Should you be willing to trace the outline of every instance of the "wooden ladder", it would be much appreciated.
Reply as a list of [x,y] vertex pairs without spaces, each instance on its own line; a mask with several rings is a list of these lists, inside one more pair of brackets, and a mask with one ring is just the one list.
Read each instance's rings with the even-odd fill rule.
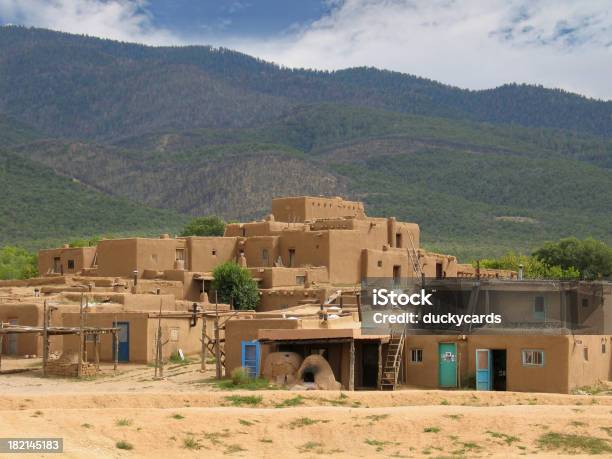
[[380,380],[380,390],[395,390],[398,380],[399,372],[403,355],[405,334],[405,330],[402,328],[400,332],[392,330],[391,333],[383,368]]
[[414,240],[411,233],[408,232],[410,246],[407,250],[412,266],[415,277],[421,278],[423,274],[422,268],[419,259],[419,255],[414,243]]

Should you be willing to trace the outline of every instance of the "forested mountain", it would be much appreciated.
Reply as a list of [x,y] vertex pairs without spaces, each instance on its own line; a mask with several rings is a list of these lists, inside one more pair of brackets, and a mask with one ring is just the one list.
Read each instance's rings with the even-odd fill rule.
[[10,26],[0,28],[0,110],[49,134],[76,137],[114,138],[128,134],[138,134],[161,128],[176,129],[249,125],[284,114],[297,104],[320,102],[338,102],[350,105],[379,108],[405,113],[538,127],[560,128],[586,133],[612,136],[612,102],[597,101],[561,91],[522,85],[509,85],[486,91],[467,91],[414,76],[368,68],[356,68],[333,72],[283,68],[233,51],[202,46],[174,47],[149,47],[42,30]]
[[0,205],[0,222],[11,222],[0,229],[0,242],[20,242],[32,246],[74,235],[175,232],[190,215],[216,214],[228,219],[257,219],[269,211],[271,197],[303,194],[340,195],[365,201],[370,215],[391,215],[420,224],[426,247],[460,255],[462,259],[496,255],[509,249],[528,251],[545,241],[565,236],[596,237],[612,244],[612,104],[541,87],[510,85],[486,91],[467,91],[413,76],[372,69],[351,69],[335,72],[285,69],[233,51],[208,47],[156,48],[34,29],[2,27],[0,31],[0,189],[5,199]]

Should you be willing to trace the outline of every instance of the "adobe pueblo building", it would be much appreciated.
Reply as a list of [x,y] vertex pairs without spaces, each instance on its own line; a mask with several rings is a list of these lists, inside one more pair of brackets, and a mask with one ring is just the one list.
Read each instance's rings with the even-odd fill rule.
[[[225,375],[242,366],[252,374],[289,387],[329,389],[394,389],[399,385],[429,388],[477,387],[483,390],[563,392],[612,378],[610,335],[550,334],[525,336],[503,329],[484,335],[411,334],[403,332],[365,333],[362,324],[362,281],[369,279],[388,279],[398,286],[404,279],[441,281],[460,278],[470,284],[482,307],[515,307],[517,322],[558,320],[553,314],[561,297],[558,283],[544,281],[525,290],[526,281],[518,280],[516,272],[479,269],[459,263],[454,256],[428,252],[420,247],[420,226],[390,218],[367,217],[363,203],[323,197],[286,197],[272,200],[272,212],[260,221],[227,224],[223,237],[178,237],[105,239],[93,247],[40,250],[38,260],[40,277],[26,281],[0,282],[0,319],[6,332],[1,331],[3,354],[42,354],[45,350],[40,334],[11,334],[5,329],[18,326],[41,327],[45,324],[44,305],[51,306],[47,326],[79,328],[86,310],[86,327],[117,332],[118,344],[106,333],[89,343],[76,333],[50,337],[49,353],[66,353],[81,349],[81,355],[123,362],[149,362],[156,357],[155,337],[162,333],[164,359],[181,350],[184,354],[216,355]],[[259,286],[260,300],[256,311],[234,311],[231,304],[214,304],[213,269],[228,260],[247,268]],[[609,311],[601,320],[610,320],[610,284],[599,283],[602,310]],[[587,290],[583,282],[573,288],[573,301],[582,306]]]

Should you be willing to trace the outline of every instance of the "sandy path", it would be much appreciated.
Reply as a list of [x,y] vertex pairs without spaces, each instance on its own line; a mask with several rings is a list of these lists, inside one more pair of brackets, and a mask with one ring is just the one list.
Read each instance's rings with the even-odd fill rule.
[[[342,392],[269,390],[257,391],[221,391],[211,382],[212,372],[201,374],[197,365],[168,366],[165,380],[152,380],[152,368],[144,366],[123,366],[119,375],[79,381],[59,378],[42,379],[36,371],[20,374],[2,375],[0,379],[0,437],[64,437],[66,457],[241,457],[246,458],[385,457],[556,457],[565,452],[581,452],[585,449],[545,448],[537,442],[549,433],[580,435],[611,448],[608,457],[612,457],[612,396],[425,390],[372,391]],[[128,451],[117,449],[117,442],[124,440],[134,447]]]
[[[371,408],[328,407],[263,408],[197,407],[171,409],[149,408],[112,408],[82,409],[72,405],[70,409],[16,410],[0,412],[0,430],[3,436],[29,436],[42,435],[63,437],[67,457],[121,457],[132,456],[163,457],[190,456],[223,457],[227,456],[268,458],[285,457],[397,457],[480,456],[513,457],[536,454],[543,457],[554,454],[537,448],[537,439],[545,432],[575,433],[606,438],[605,427],[612,427],[612,415],[609,406],[576,407],[572,406],[506,406],[484,407],[449,406],[422,406]],[[121,440],[129,441],[135,449],[129,451],[118,450],[115,443]],[[185,446],[185,439],[193,439],[193,449]],[[127,419],[127,426],[116,425],[119,419]]]

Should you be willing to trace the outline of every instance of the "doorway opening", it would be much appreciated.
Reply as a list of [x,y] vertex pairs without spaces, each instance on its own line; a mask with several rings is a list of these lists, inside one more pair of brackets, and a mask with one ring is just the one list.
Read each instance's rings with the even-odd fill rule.
[[492,386],[494,391],[506,391],[506,376],[507,366],[506,362],[507,352],[505,349],[493,349],[492,352],[492,358],[493,382]]
[[378,361],[379,357],[378,348],[378,343],[364,343],[362,346],[362,377],[361,386],[365,388],[376,388],[378,381]]

